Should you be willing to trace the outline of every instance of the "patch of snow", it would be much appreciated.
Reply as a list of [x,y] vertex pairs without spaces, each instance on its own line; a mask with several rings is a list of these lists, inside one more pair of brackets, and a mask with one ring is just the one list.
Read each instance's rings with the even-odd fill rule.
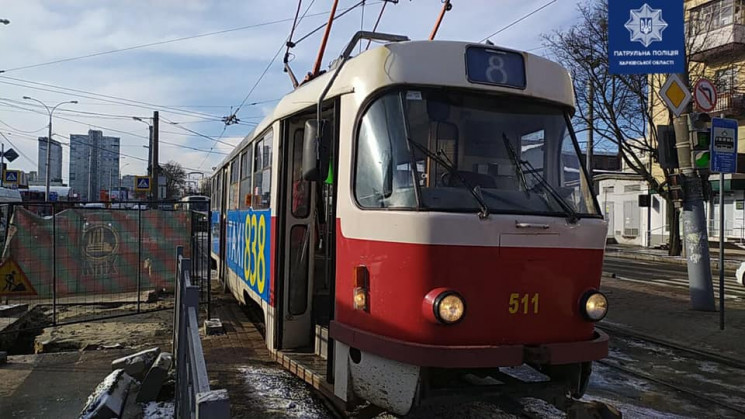
[[562,418],[566,416],[565,413],[553,405],[541,399],[526,397],[519,400],[524,409],[531,414],[541,418]]
[[609,351],[609,358],[626,362],[637,362],[637,361],[619,350],[615,348],[611,348]]
[[719,372],[719,368],[717,363],[709,361],[702,361],[698,363],[698,367],[701,371],[709,373],[717,373]]
[[622,386],[626,386],[642,392],[649,390],[650,384],[646,381],[641,380],[634,377],[619,373],[619,372],[601,364],[595,363],[593,366],[593,372],[590,377],[589,388],[596,387],[613,389]]
[[143,404],[143,419],[170,419],[174,417],[175,413],[175,407],[173,402],[151,402]]
[[624,419],[643,419],[683,419],[692,418],[689,416],[682,416],[666,412],[662,412],[649,408],[629,404],[615,400],[606,399],[602,397],[587,396],[582,400],[591,401],[597,401],[614,407],[620,411]]
[[549,377],[544,375],[532,368],[528,366],[523,364],[523,365],[512,367],[504,367],[500,368],[500,372],[527,383],[536,382],[541,382],[550,381]]
[[333,417],[312,392],[307,384],[279,366],[275,368],[256,366],[242,367],[238,370],[244,375],[247,395],[254,399],[257,407],[268,413],[281,413],[281,418],[328,418]]

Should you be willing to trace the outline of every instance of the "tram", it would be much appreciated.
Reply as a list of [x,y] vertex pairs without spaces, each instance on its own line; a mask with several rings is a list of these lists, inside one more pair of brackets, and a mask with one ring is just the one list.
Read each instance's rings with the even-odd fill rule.
[[[591,362],[607,356],[609,338],[593,326],[605,315],[609,304],[599,289],[607,227],[579,157],[580,151],[570,120],[575,108],[572,83],[564,67],[538,56],[491,45],[444,41],[411,41],[399,36],[359,32],[329,71],[297,87],[224,159],[212,177],[212,257],[224,285],[240,302],[260,307],[266,323],[266,345],[279,362],[340,402],[367,401],[401,415],[434,395],[473,387],[463,376],[497,376],[501,367],[528,365],[539,372],[563,394],[581,397],[591,373]],[[349,57],[361,38],[385,39],[386,44]]]

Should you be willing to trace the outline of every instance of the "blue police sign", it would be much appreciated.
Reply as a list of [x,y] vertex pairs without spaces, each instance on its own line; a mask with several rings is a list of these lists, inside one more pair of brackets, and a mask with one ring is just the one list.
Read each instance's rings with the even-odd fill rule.
[[609,61],[610,73],[618,74],[684,73],[685,69],[685,50],[683,1],[657,0],[609,0],[608,32],[609,40]]
[[735,119],[712,118],[711,139],[710,143],[711,161],[711,171],[721,173],[735,173],[737,164],[737,146],[738,142],[737,137],[738,125]]

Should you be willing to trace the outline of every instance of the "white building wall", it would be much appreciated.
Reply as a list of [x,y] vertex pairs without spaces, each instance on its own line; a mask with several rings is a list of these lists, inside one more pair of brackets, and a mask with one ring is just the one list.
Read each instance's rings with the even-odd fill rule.
[[620,244],[647,246],[648,242],[655,246],[666,242],[669,230],[666,225],[666,208],[665,201],[654,193],[651,198],[650,207],[639,207],[639,196],[648,194],[646,182],[635,180],[609,179],[598,182],[598,199],[602,212],[609,224],[608,238],[613,239]]

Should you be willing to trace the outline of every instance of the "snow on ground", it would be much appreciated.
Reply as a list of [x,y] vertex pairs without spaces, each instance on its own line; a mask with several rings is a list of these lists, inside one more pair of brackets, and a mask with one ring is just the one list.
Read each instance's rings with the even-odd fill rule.
[[143,405],[143,419],[170,419],[174,417],[175,412],[175,408],[173,402],[150,402]]
[[323,404],[311,391],[308,385],[287,371],[277,367],[248,366],[238,370],[244,375],[247,394],[250,398],[250,403],[255,404],[258,411],[262,412],[264,417],[301,418],[331,418],[330,414]]
[[605,403],[618,409],[622,414],[624,419],[681,419],[692,418],[689,416],[682,416],[666,412],[662,412],[649,408],[642,407],[614,400],[593,396],[587,396],[582,399],[585,401],[596,401]]

